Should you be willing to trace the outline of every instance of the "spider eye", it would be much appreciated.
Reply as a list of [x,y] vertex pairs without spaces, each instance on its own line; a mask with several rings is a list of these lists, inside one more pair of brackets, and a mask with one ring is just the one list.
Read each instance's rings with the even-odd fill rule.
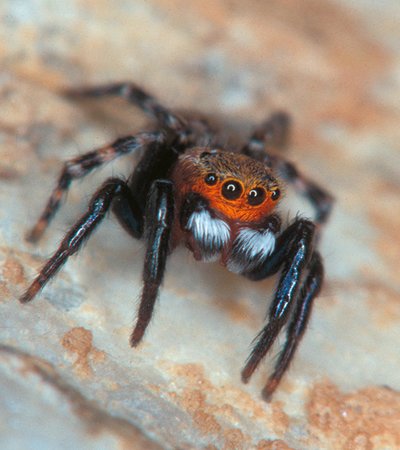
[[276,200],[280,197],[280,191],[281,190],[277,189],[273,191],[272,191],[271,195],[271,199],[275,201]]
[[204,180],[206,184],[211,186],[216,184],[217,182],[217,178],[216,174],[212,173],[208,173],[210,174],[207,174]]
[[247,200],[250,205],[254,206],[259,205],[265,200],[266,194],[265,190],[262,188],[253,188],[248,194],[248,198]]
[[232,180],[224,183],[222,187],[222,194],[226,199],[230,200],[234,200],[240,197],[242,193],[242,187],[240,183],[234,180]]
[[212,157],[217,155],[218,153],[218,149],[210,149],[212,150],[202,152],[199,157],[202,159]]

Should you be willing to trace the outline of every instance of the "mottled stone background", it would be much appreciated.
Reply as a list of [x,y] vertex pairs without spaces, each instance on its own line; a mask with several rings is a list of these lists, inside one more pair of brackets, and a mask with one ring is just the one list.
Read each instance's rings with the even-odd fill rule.
[[[0,449],[115,449],[119,448],[300,449],[400,449],[400,298],[399,275],[400,247],[400,3],[396,0],[265,1],[213,0],[194,1],[2,0],[0,7]],[[136,80],[172,107],[208,112],[244,132],[277,107],[290,111],[294,124],[290,157],[334,194],[338,202],[322,243],[328,277],[296,359],[270,405],[261,400],[260,391],[278,351],[277,346],[248,385],[241,384],[240,371],[272,296],[273,280],[254,284],[213,265],[196,264],[185,250],[172,256],[155,317],[142,345],[134,351],[127,345],[137,304],[144,247],[126,236],[112,219],[105,222],[78,257],[74,257],[34,303],[22,307],[16,300],[74,220],[82,213],[93,189],[110,174],[128,174],[134,162],[129,157],[72,186],[68,201],[42,242],[34,247],[23,240],[24,233],[37,218],[65,158],[87,151],[121,135],[139,130],[145,122],[141,113],[117,100],[74,104],[59,96],[61,87],[125,79]],[[289,190],[286,206],[291,215],[312,211]]]

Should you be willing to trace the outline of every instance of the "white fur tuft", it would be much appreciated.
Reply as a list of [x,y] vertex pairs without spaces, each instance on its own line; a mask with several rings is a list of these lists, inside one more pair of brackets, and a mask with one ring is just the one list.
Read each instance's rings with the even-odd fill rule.
[[237,273],[241,273],[252,270],[257,266],[263,263],[274,250],[276,241],[275,235],[269,230],[260,231],[249,228],[242,228],[239,232],[233,244],[234,250],[231,257],[228,262],[227,266],[230,271]]
[[229,240],[230,236],[230,228],[228,224],[220,219],[212,218],[208,210],[201,210],[192,214],[188,220],[187,227],[192,233],[196,241],[203,247],[212,250],[220,251],[226,244]]
[[275,235],[269,230],[262,231],[262,232],[248,228],[242,228],[238,234],[236,240],[236,244],[241,247],[248,258],[252,259],[256,258],[262,259],[266,259],[273,251],[275,247],[275,241],[276,243]]

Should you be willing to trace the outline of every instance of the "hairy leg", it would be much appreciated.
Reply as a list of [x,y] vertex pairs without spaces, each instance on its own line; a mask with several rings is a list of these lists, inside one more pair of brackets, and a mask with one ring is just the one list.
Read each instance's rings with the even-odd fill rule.
[[261,161],[268,166],[278,171],[286,181],[293,184],[296,190],[303,196],[308,199],[315,210],[316,214],[315,220],[318,229],[326,223],[332,210],[334,200],[332,195],[312,180],[304,175],[296,169],[296,166],[275,150],[281,149],[286,147],[288,141],[290,124],[290,118],[284,113],[280,112],[273,115],[265,122],[256,128],[246,145],[243,147],[242,152],[251,157]]
[[303,274],[306,269],[313,252],[313,246],[315,226],[312,222],[304,220],[298,220],[289,228],[286,234],[287,239],[286,244],[282,241],[283,249],[278,246],[276,251],[272,254],[270,259],[265,265],[268,267],[255,269],[253,275],[248,277],[255,279],[261,279],[261,276],[268,276],[282,266],[282,270],[274,298],[268,316],[268,322],[256,338],[256,343],[250,355],[242,372],[242,378],[244,382],[247,382],[260,362],[267,353],[276,339],[283,326],[286,324],[293,306],[297,300]]
[[302,286],[298,297],[296,306],[290,323],[287,330],[287,338],[285,344],[275,365],[274,371],[268,380],[263,390],[263,396],[266,401],[270,400],[272,394],[278,385],[282,377],[288,368],[307,326],[312,310],[313,301],[320,291],[323,280],[323,267],[320,255],[316,251],[313,255],[308,268],[309,272]]
[[135,346],[139,344],[151,319],[158,294],[158,291],[163,279],[169,249],[170,235],[174,213],[173,196],[173,187],[172,182],[165,180],[155,180],[149,194],[146,212],[146,224],[147,244],[145,260],[143,272],[143,284],[137,321],[130,338],[131,345]]
[[333,206],[334,200],[333,196],[315,182],[298,171],[294,164],[280,157],[277,157],[274,162],[275,167],[288,182],[292,183],[297,191],[303,196],[309,200],[316,212],[315,221],[319,228],[325,224],[329,218]]
[[121,156],[138,150],[147,148],[154,144],[158,145],[162,145],[165,139],[163,133],[155,132],[153,133],[141,133],[135,136],[130,136],[118,139],[111,144],[70,160],[65,163],[55,187],[51,195],[43,212],[35,225],[27,235],[29,241],[35,242],[41,237],[51,221],[54,217],[73,180],[82,178],[95,169]]
[[26,303],[32,300],[36,295],[57,272],[64,265],[68,258],[79,250],[84,242],[88,239],[93,231],[102,220],[109,209],[113,199],[119,196],[125,196],[130,198],[130,193],[128,185],[122,180],[115,178],[109,178],[93,196],[89,204],[87,212],[83,215],[69,231],[56,251],[43,267],[36,278],[28,289],[20,298],[20,302]]
[[186,123],[184,119],[163,106],[152,96],[137,85],[131,82],[122,82],[98,86],[75,88],[64,91],[68,97],[73,98],[116,96],[124,98],[129,102],[137,106],[152,117],[159,121],[159,123],[169,129],[179,132],[186,128]]
[[256,127],[246,145],[243,147],[242,152],[250,156],[254,157],[254,154],[260,153],[264,159],[267,153],[272,150],[285,150],[288,144],[290,131],[290,117],[284,112],[276,112],[270,116],[267,120]]

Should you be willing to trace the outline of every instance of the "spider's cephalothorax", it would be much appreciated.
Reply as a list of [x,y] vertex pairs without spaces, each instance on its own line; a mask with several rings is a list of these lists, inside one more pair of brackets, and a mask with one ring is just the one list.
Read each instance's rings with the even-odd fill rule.
[[[176,208],[183,218],[179,220],[182,229],[186,231],[185,236],[187,246],[193,251],[195,258],[209,261],[218,259],[232,271],[243,273],[267,258],[275,247],[275,236],[279,226],[279,219],[271,214],[280,196],[280,187],[271,170],[264,164],[243,154],[202,147],[189,150],[180,157],[172,170],[171,179],[174,183]],[[199,209],[199,202],[207,206]]]
[[280,189],[279,182],[273,174],[271,169],[262,163],[245,155],[216,149],[194,148],[180,157],[172,173],[172,178],[176,185],[176,189],[182,196],[191,192],[195,192],[207,199],[211,208],[215,210],[216,214],[235,222],[259,224],[271,213],[280,195]]
[[[318,235],[331,210],[333,199],[327,192],[301,174],[277,150],[285,146],[289,121],[284,113],[274,114],[257,128],[242,148],[224,146],[216,133],[206,120],[178,115],[159,104],[154,98],[132,83],[120,83],[105,86],[68,91],[70,97],[97,97],[109,95],[122,96],[149,114],[159,125],[154,131],[144,132],[118,139],[111,144],[68,161],[64,166],[57,183],[41,216],[27,238],[32,241],[38,240],[54,216],[72,181],[82,177],[103,164],[123,155],[140,150],[142,155],[128,182],[118,178],[110,178],[95,192],[86,212],[70,230],[58,248],[20,299],[22,303],[32,300],[38,292],[55,274],[72,254],[76,253],[111,207],[123,228],[134,238],[144,238],[147,243],[143,274],[143,287],[137,321],[129,341],[133,347],[140,342],[151,319],[169,253],[180,243],[187,245],[197,260],[210,261],[218,260],[231,271],[239,273],[253,280],[260,280],[280,272],[277,288],[268,313],[268,321],[257,337],[256,343],[242,372],[242,378],[246,383],[287,322],[287,340],[263,391],[264,398],[269,399],[290,363],[308,322],[313,301],[321,289],[323,277],[322,259],[315,248]],[[281,221],[274,208],[283,194],[277,174],[292,184],[312,203],[316,211],[315,222],[304,219],[297,219],[285,229],[281,231]]]

